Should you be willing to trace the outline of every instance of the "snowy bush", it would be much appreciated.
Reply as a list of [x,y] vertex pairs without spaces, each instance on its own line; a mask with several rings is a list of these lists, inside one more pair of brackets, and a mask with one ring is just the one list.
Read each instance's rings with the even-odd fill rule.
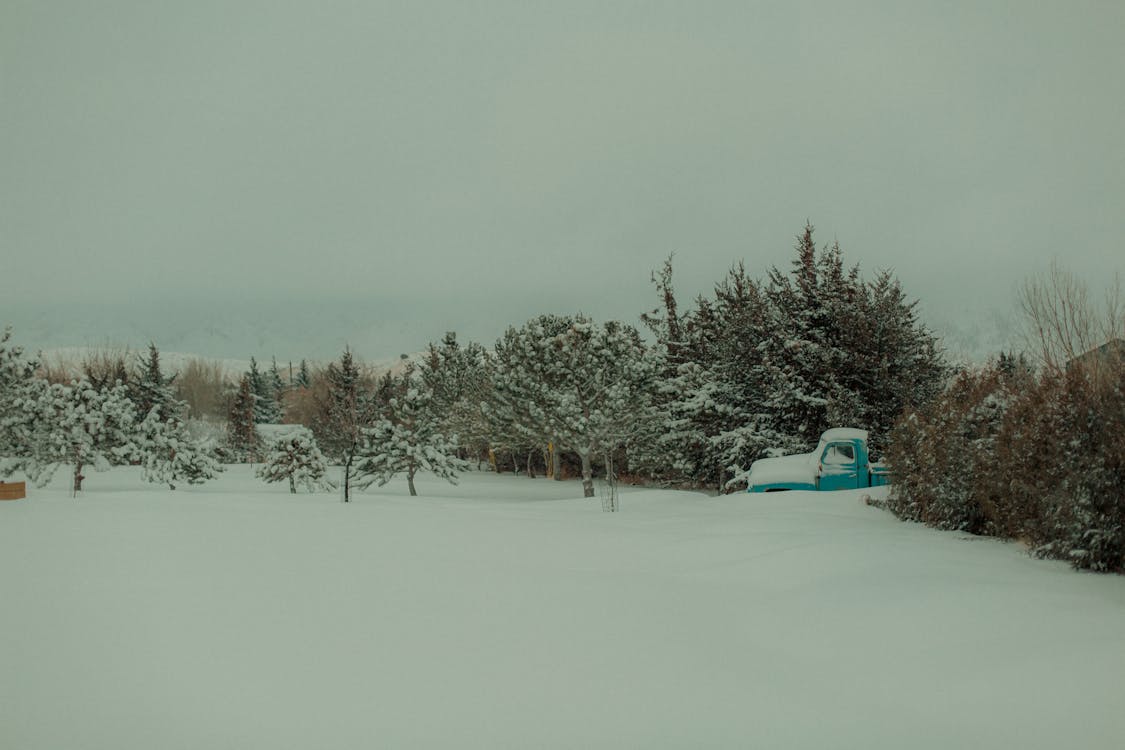
[[958,376],[946,392],[924,407],[907,413],[894,430],[888,456],[895,480],[885,505],[902,518],[921,521],[938,527],[1024,540],[1037,555],[1066,559],[1077,567],[1103,571],[1125,570],[1125,369],[1118,369],[1115,379],[1078,368],[1063,373],[1048,371],[1034,378],[1029,372],[998,367]]
[[256,470],[256,476],[270,483],[288,480],[290,492],[295,494],[299,485],[310,492],[331,489],[332,483],[327,479],[328,465],[311,432],[305,428],[298,428],[288,434],[276,438],[269,446],[264,463]]
[[978,534],[996,534],[999,530],[998,499],[993,491],[994,484],[983,479],[996,467],[996,447],[1005,413],[1013,401],[1012,384],[998,368],[990,367],[981,370],[961,372],[946,391],[923,408],[908,412],[893,431],[887,457],[895,477],[886,505],[900,517],[920,521],[944,529],[953,529]]
[[1004,446],[995,474],[1004,484],[1007,535],[1026,539],[1038,555],[1065,558],[1078,567],[1104,571],[1125,569],[1125,370],[1119,370],[1115,379],[1105,377],[1091,378],[1091,373],[1078,368],[1062,374],[1045,374],[1024,396],[1019,412],[1011,415],[1000,438]]

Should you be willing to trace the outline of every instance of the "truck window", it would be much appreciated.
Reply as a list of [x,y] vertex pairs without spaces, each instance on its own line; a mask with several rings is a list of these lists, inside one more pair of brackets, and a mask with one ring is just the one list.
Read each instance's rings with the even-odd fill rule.
[[851,444],[843,443],[837,443],[828,445],[821,463],[829,465],[839,465],[854,464],[855,458],[854,448]]

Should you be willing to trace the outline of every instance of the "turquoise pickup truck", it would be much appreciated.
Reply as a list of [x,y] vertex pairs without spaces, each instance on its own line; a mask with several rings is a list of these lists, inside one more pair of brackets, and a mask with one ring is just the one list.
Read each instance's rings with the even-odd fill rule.
[[889,484],[890,476],[885,464],[869,461],[868,434],[865,430],[846,428],[832,428],[823,433],[816,449],[810,453],[758,460],[752,464],[748,479],[748,492],[767,492],[789,490],[834,490],[863,488]]

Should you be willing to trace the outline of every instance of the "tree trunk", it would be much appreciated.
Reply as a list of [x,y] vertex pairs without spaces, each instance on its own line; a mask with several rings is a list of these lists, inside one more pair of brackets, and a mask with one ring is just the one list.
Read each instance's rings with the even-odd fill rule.
[[409,492],[410,496],[417,496],[417,494],[414,483],[415,470],[413,466],[407,469],[407,475]]
[[612,455],[609,451],[605,451],[604,457],[607,486],[605,492],[605,500],[603,500],[603,510],[610,512],[617,512],[618,508],[618,500],[616,478],[613,465]]
[[594,497],[595,493],[592,475],[592,468],[590,458],[588,453],[580,453],[582,470],[582,481],[584,497]]
[[555,481],[562,481],[563,477],[561,457],[557,440],[551,443],[551,460],[552,464],[551,471],[551,475]]
[[81,472],[84,465],[80,462],[76,462],[73,479],[72,492],[72,496],[76,497],[78,492],[80,492],[82,488],[82,481],[84,477]]
[[352,458],[350,454],[345,457],[345,462],[343,466],[343,476],[342,480],[343,492],[343,502],[349,502],[350,496],[350,466]]
[[289,485],[291,494],[296,494],[295,483],[294,478],[291,473],[288,478],[289,480]]
[[530,448],[526,460],[526,471],[528,478],[535,479],[535,474],[532,461],[533,461],[534,452],[534,448]]

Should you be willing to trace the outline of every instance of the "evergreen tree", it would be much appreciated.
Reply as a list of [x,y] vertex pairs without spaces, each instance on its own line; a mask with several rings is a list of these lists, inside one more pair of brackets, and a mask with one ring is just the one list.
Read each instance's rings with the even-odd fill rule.
[[584,496],[593,496],[592,460],[625,446],[643,434],[651,417],[658,361],[647,353],[635,328],[613,321],[599,325],[581,315],[570,318],[543,316],[528,322],[522,329],[509,329],[496,346],[491,408],[511,429],[542,445],[551,442],[577,454],[582,464]]
[[363,430],[363,442],[355,469],[357,486],[368,487],[373,481],[384,486],[398,473],[406,473],[410,496],[417,496],[414,480],[419,471],[429,471],[455,485],[457,472],[467,470],[467,463],[456,456],[457,440],[445,434],[440,420],[435,412],[433,398],[421,378],[416,377],[409,367],[406,372],[385,382],[383,393],[385,406],[382,417],[372,427]]
[[183,420],[176,414],[162,418],[158,407],[154,407],[138,426],[137,449],[140,456],[143,476],[149,482],[167,484],[172,491],[176,489],[175,483],[182,481],[191,484],[200,484],[209,479],[215,478],[223,469],[213,445],[209,442],[192,439]]
[[947,375],[937,339],[919,323],[913,307],[890,272],[882,272],[870,283],[863,282],[858,267],[846,268],[838,243],[817,252],[811,225],[807,225],[796,242],[795,257],[788,272],[772,267],[763,281],[754,281],[739,264],[715,288],[713,299],[699,297],[693,310],[680,314],[672,288],[670,262],[656,281],[663,306],[642,318],[654,334],[665,364],[658,403],[664,424],[645,461],[650,467],[674,467],[673,476],[692,482],[732,486],[753,460],[768,454],[808,451],[828,426],[852,426],[868,429],[878,450],[904,407],[931,399]]
[[232,400],[228,415],[227,441],[228,447],[237,461],[255,460],[258,451],[259,440],[255,425],[255,399],[249,373],[242,376],[237,390]]
[[163,374],[160,363],[159,352],[155,344],[150,343],[147,358],[142,358],[135,374],[126,381],[139,419],[146,419],[154,410],[158,420],[165,420],[181,416],[186,406],[176,399],[172,385],[177,375],[167,377]]
[[259,369],[255,358],[251,357],[249,370],[246,372],[254,402],[254,422],[260,424],[275,424],[280,422],[281,417],[276,395],[271,383],[271,377],[267,374],[263,374]]
[[257,470],[256,476],[270,483],[288,480],[291,494],[296,494],[298,484],[310,492],[331,488],[331,483],[327,477],[328,465],[311,432],[305,428],[297,428],[292,432],[279,438],[270,445],[265,461]]
[[305,390],[311,386],[311,380],[306,360],[302,358],[299,368],[296,380],[296,386]]
[[454,333],[447,333],[440,345],[431,343],[419,367],[422,386],[429,395],[430,408],[445,434],[458,436],[459,452],[462,456],[482,456],[488,450],[488,422],[483,410],[490,386],[487,368],[487,354],[482,346],[473,341],[462,348]]
[[81,380],[68,384],[52,384],[40,392],[37,402],[33,405],[34,423],[22,468],[29,477],[40,486],[45,485],[60,465],[73,466],[72,490],[75,495],[82,490],[83,470],[91,465],[98,471],[107,470],[113,463],[137,456],[135,410],[123,384],[99,392],[89,381]]
[[267,379],[267,390],[271,392],[275,406],[276,414],[275,424],[283,421],[284,414],[285,410],[284,405],[284,396],[286,389],[281,377],[281,374],[277,365],[276,357],[273,357]]
[[362,446],[363,430],[373,425],[378,417],[376,402],[350,350],[346,348],[339,361],[330,364],[325,373],[327,392],[319,403],[319,414],[314,421],[313,428],[318,442],[331,458],[342,464],[342,490],[345,503],[350,500],[351,488],[355,470],[354,462]]
[[9,345],[11,330],[6,328],[0,335],[0,461],[0,472],[7,476],[22,467],[29,456],[37,423],[36,407],[48,383],[34,376],[38,363],[24,359],[22,348]]

